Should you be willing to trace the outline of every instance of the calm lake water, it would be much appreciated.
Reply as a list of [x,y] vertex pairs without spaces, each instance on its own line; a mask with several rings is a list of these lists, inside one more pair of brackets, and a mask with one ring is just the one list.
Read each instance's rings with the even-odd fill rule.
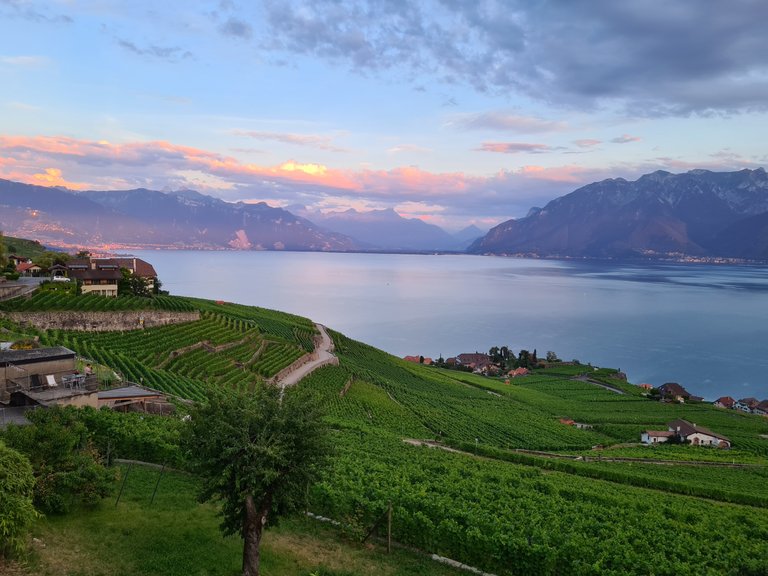
[[507,345],[514,351],[536,349],[541,358],[551,349],[561,358],[623,369],[633,383],[648,382],[655,385],[674,380],[707,399],[723,396],[768,398],[768,267],[677,264],[604,263],[521,259],[475,256],[394,255],[267,252],[136,251],[136,255],[153,263],[166,289],[175,294],[223,300],[281,310],[304,316],[396,355],[452,356]]

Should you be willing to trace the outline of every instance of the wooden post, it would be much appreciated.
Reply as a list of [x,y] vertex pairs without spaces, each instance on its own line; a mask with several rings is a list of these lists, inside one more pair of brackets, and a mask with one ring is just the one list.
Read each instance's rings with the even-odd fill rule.
[[391,553],[391,543],[392,521],[392,504],[391,499],[388,504],[387,519],[387,554]]
[[128,476],[132,467],[132,463],[130,463],[122,482],[120,490],[117,498],[115,504],[116,508],[118,504],[123,492],[127,479]]
[[159,484],[164,472],[165,464],[166,463],[164,463],[158,476],[152,495],[150,504],[153,504],[158,488]]

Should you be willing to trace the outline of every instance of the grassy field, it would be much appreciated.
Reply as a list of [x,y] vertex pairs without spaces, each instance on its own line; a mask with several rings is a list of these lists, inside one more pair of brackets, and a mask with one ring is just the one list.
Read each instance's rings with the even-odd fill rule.
[[[17,574],[48,576],[114,576],[126,574],[151,576],[238,575],[241,565],[242,543],[238,537],[223,537],[219,531],[214,506],[196,503],[196,481],[189,476],[177,473],[163,473],[154,503],[150,503],[159,474],[159,469],[133,465],[129,473],[124,492],[117,507],[114,497],[103,502],[98,508],[41,520],[35,526],[33,551],[27,563],[12,567]],[[265,576],[290,576],[311,575],[340,576],[356,574],[455,576],[457,572],[416,553],[396,549],[390,556],[380,544],[363,545],[341,539],[337,531],[310,518],[287,521],[266,533],[263,545],[262,572]],[[120,473],[124,476],[127,470],[124,465]]]

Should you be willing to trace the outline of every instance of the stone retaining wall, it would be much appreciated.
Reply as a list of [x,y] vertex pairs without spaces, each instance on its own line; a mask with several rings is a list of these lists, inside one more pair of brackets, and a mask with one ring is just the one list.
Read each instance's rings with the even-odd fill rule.
[[14,312],[0,313],[0,317],[5,317],[22,325],[30,325],[40,329],[53,329],[87,331],[123,331],[154,327],[193,321],[201,319],[199,311],[189,312],[178,312],[154,310],[142,311],[99,311],[89,312],[67,311],[29,312]]

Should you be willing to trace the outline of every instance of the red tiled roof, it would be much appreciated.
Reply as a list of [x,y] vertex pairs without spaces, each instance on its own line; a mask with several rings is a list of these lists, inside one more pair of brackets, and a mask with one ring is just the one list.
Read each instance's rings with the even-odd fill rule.
[[717,399],[714,403],[719,404],[725,407],[730,408],[735,404],[735,400],[731,397],[729,396],[725,396],[727,397],[722,397]]

